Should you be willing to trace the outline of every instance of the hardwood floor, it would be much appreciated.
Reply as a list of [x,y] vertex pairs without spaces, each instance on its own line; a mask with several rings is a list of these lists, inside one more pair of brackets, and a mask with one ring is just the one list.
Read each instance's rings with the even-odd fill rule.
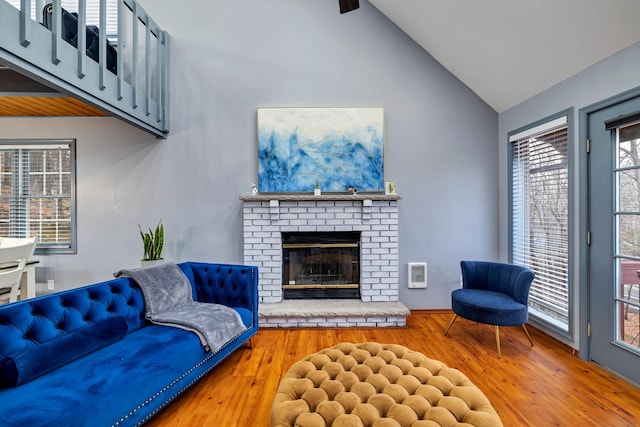
[[611,427],[640,425],[640,390],[593,364],[579,359],[565,346],[539,331],[528,327],[535,345],[531,347],[521,327],[501,328],[502,360],[496,357],[494,327],[481,325],[459,318],[446,337],[442,334],[452,314],[423,313],[410,315],[406,328],[354,329],[262,329],[252,341],[253,349],[242,347],[145,425],[154,427],[233,426],[269,426],[271,403],[281,378],[292,363],[323,348],[342,342],[365,342],[396,343],[425,354],[463,372],[490,400],[506,426],[594,426]]

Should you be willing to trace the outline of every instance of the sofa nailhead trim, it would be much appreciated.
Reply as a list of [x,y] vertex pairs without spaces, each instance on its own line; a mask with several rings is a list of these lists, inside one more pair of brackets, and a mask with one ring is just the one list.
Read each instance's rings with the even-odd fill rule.
[[[150,413],[142,420],[135,426],[137,427],[141,426],[146,422],[172,401],[185,390],[191,386],[214,368],[221,362],[225,359],[223,359],[212,365],[209,369],[202,373],[175,393],[162,405]],[[171,385],[172,386],[179,381],[185,377],[206,362],[214,356],[214,354],[209,354],[211,355],[197,364],[184,374],[173,382]],[[224,345],[216,354],[218,353],[235,341],[239,337],[236,337]],[[154,396],[154,397],[146,401],[149,402],[158,396]],[[156,394],[159,395],[160,393]]]
[[[170,385],[165,387],[160,391],[156,393],[150,398],[145,401],[145,406],[158,397],[167,390],[172,387],[177,383],[187,376],[196,369],[214,356],[214,354],[210,354],[209,357],[205,358],[182,375],[173,381]],[[136,425],[140,426],[141,425],[154,415],[161,409],[169,403],[179,394],[189,386],[193,384],[197,380],[194,380],[175,394],[163,405],[155,410],[139,423]],[[133,416],[136,412],[144,406],[144,405],[139,405],[136,409],[132,411],[126,416],[122,418],[118,421],[114,423],[112,427],[116,427],[122,422],[129,418],[129,416]],[[199,379],[205,374],[211,370],[209,370],[200,376],[196,379]],[[210,368],[212,369],[215,365]]]

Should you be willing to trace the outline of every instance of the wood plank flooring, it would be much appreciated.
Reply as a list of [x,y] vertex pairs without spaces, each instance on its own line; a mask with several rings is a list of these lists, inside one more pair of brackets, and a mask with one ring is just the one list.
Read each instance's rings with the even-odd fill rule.
[[528,327],[535,346],[530,346],[521,327],[501,328],[502,360],[496,357],[494,327],[481,325],[459,318],[446,338],[442,333],[451,317],[450,313],[415,313],[408,317],[407,328],[354,329],[262,329],[252,341],[253,349],[242,347],[145,425],[150,427],[236,426],[269,427],[271,403],[280,380],[291,364],[309,354],[341,342],[362,342],[371,341],[400,344],[425,354],[463,372],[489,399],[501,418],[505,427],[520,426],[544,427],[551,426],[588,426],[619,427],[640,425],[640,390],[593,364],[579,359],[567,347],[534,328]]

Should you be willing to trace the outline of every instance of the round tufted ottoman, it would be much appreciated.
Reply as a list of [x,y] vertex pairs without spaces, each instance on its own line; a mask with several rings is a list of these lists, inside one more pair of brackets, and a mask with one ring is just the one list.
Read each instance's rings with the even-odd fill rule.
[[399,345],[371,343],[342,343],[310,355],[292,365],[281,381],[271,408],[271,427],[291,426],[304,427],[328,426],[333,427],[383,427],[502,426],[500,419],[484,394],[462,373],[422,354]]

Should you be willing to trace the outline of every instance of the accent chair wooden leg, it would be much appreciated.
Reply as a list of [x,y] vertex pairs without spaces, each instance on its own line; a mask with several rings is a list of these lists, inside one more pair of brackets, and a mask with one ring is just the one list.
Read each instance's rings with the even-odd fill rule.
[[453,318],[452,318],[444,332],[444,335],[447,335],[449,331],[452,326],[458,315],[454,313],[454,314]]
[[497,325],[495,325],[496,346],[497,348],[498,358],[501,358],[500,339],[499,330],[499,326]]
[[529,341],[532,347],[534,346],[534,344],[531,338],[525,325],[523,324],[522,326]]

